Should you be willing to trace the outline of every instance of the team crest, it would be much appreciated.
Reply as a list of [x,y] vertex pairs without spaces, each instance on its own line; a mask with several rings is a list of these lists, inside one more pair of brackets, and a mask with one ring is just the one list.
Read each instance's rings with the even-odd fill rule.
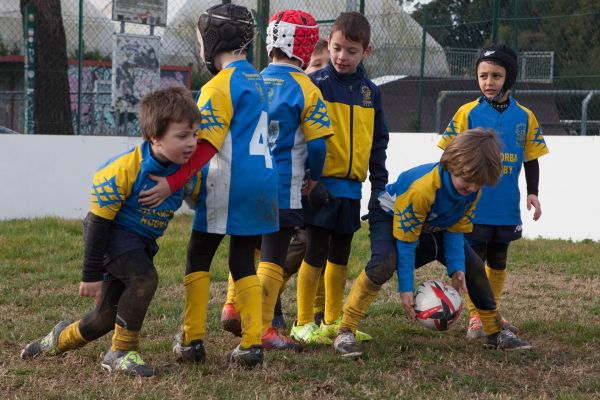
[[371,107],[373,106],[372,99],[372,93],[369,87],[367,86],[361,86],[361,92],[363,99],[363,106],[366,107]]
[[515,129],[516,144],[518,148],[524,148],[526,140],[527,133],[526,130],[526,124],[524,123],[518,123]]
[[119,187],[116,183],[116,176],[112,177],[92,186],[92,197],[96,198],[91,202],[97,203],[101,208],[117,204],[123,201],[123,199],[120,194],[118,190]]
[[200,107],[201,118],[200,129],[202,130],[207,129],[211,131],[214,129],[216,130],[222,128],[224,124],[222,118],[217,114],[218,110],[212,108],[211,98],[204,105]]
[[413,233],[413,229],[419,226],[421,222],[415,215],[413,208],[413,204],[411,203],[403,210],[396,209],[394,214],[398,221],[398,225],[401,230],[405,233],[409,232]]
[[325,104],[320,97],[317,102],[311,111],[305,118],[305,122],[311,122],[311,126],[317,124],[319,129],[324,127],[329,128],[330,126],[330,121]]

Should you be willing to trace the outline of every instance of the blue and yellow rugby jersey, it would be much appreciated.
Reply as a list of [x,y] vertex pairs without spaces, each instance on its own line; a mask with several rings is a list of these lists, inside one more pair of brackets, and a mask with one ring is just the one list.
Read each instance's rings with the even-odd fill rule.
[[98,216],[109,220],[125,230],[150,239],[156,239],[161,236],[185,197],[200,192],[199,176],[194,176],[184,187],[167,198],[159,207],[151,209],[138,204],[139,193],[152,187],[157,184],[147,175],[167,176],[173,173],[179,168],[179,164],[171,163],[167,166],[162,165],[151,155],[151,147],[148,141],[144,142],[125,153],[115,157],[99,168],[94,177],[90,197],[92,213]]
[[454,136],[465,130],[478,127],[495,129],[502,144],[502,152],[503,172],[500,180],[495,187],[483,187],[481,199],[478,204],[474,224],[505,225],[518,225],[522,224],[520,209],[520,193],[518,185],[518,179],[523,162],[534,160],[549,152],[542,134],[542,131],[534,114],[509,96],[510,103],[507,109],[501,113],[495,109],[482,97],[460,107],[437,144],[440,148],[444,149]]
[[272,158],[267,145],[268,123],[268,109],[266,88],[261,77],[251,64],[243,59],[230,64],[203,86],[197,102],[202,116],[198,138],[208,141],[219,151],[202,170],[202,183],[193,225],[193,229],[202,232],[239,235],[255,235],[278,231],[278,179]]
[[269,100],[269,146],[276,165],[279,181],[279,209],[301,209],[301,187],[305,172],[305,164],[307,157],[307,142],[320,138],[326,138],[334,134],[324,101],[319,90],[311,81],[301,68],[288,64],[271,63],[261,74],[267,88]]
[[393,235],[397,239],[398,259],[397,269],[398,273],[399,291],[404,292],[412,291],[414,283],[415,251],[420,235],[425,232],[433,232],[444,231],[444,246],[447,272],[449,276],[458,271],[464,271],[464,242],[463,233],[471,232],[473,227],[472,222],[475,206],[479,197],[479,192],[463,196],[456,191],[451,181],[451,174],[437,162],[418,166],[400,174],[396,182],[387,185],[380,201],[384,203],[383,198],[393,201],[393,207],[383,207],[388,213],[393,214]]
[[333,128],[334,134],[327,142],[327,152],[322,181],[335,196],[360,199],[362,184],[369,170],[372,190],[383,191],[389,177],[385,166],[387,145],[389,140],[389,133],[384,119],[379,88],[365,76],[364,72],[360,69],[354,74],[338,74],[330,61],[326,67],[309,75],[321,91],[327,107]]

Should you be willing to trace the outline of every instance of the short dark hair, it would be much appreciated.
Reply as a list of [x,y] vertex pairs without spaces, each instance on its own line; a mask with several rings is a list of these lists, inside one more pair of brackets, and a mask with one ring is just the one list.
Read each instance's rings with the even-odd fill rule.
[[455,176],[463,178],[465,181],[474,183],[481,186],[487,185],[494,186],[500,178],[502,173],[501,146],[498,138],[495,132],[490,129],[485,130],[481,128],[467,130],[458,134],[448,145],[444,151],[440,161],[441,166]]
[[371,33],[370,24],[365,16],[358,12],[342,12],[336,19],[331,30],[330,39],[334,32],[339,31],[349,40],[359,42],[363,45],[363,49],[365,49],[369,46]]
[[291,60],[295,60],[295,59],[288,56],[284,51],[279,48],[273,47],[269,53],[269,57],[272,59],[276,57],[278,58],[282,58]]
[[320,54],[322,51],[327,50],[328,50],[328,44],[327,40],[323,39],[319,39],[319,40],[316,44],[312,53],[313,54]]
[[142,136],[147,141],[154,137],[161,138],[164,134],[170,122],[188,122],[191,126],[195,123],[200,121],[201,117],[199,110],[189,91],[181,87],[171,87],[149,93],[143,97],[140,107],[140,124]]

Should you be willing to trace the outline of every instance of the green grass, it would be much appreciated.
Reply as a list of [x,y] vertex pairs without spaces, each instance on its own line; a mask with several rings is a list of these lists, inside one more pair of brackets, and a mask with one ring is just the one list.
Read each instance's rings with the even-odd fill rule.
[[[522,399],[594,399],[600,397],[600,262],[600,244],[592,241],[520,240],[512,245],[509,252],[509,273],[503,305],[504,314],[523,330],[522,336],[534,344],[533,351],[512,353],[483,350],[480,342],[466,341],[464,333],[468,319],[465,312],[456,327],[445,333],[432,332],[408,323],[396,292],[395,278],[385,285],[359,329],[374,335],[375,341],[363,345],[365,356],[359,361],[342,360],[329,348],[311,348],[301,354],[267,353],[264,367],[249,371],[231,367],[225,361],[225,353],[239,343],[237,339],[221,331],[218,320],[226,288],[228,243],[225,239],[214,260],[206,342],[208,357],[206,365],[177,365],[170,351],[172,338],[179,328],[183,308],[182,287],[187,242],[190,234],[191,217],[179,216],[159,243],[161,248],[155,260],[160,276],[160,284],[143,327],[142,348],[145,359],[159,370],[160,376],[145,380],[104,373],[98,365],[102,355],[110,343],[110,334],[66,356],[25,361],[18,357],[20,349],[28,342],[44,334],[60,319],[77,319],[92,307],[92,300],[77,296],[82,256],[81,221],[69,221],[51,218],[0,222],[0,380],[0,398],[121,399],[205,398],[212,399],[242,398],[347,399],[429,398],[436,399]],[[369,259],[368,230],[363,228],[355,237],[348,275],[353,280]],[[292,278],[284,295],[284,310],[289,323],[295,315],[295,282]],[[416,282],[432,278],[445,278],[443,267],[433,265],[418,270]]]

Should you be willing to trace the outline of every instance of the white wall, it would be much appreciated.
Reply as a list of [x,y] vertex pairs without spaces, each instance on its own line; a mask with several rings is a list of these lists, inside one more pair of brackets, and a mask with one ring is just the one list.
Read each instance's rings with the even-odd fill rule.
[[[0,219],[29,218],[52,215],[67,218],[83,218],[89,207],[89,190],[94,172],[103,162],[140,142],[140,138],[111,137],[22,135],[0,135]],[[558,137],[550,136],[545,138],[551,153],[540,159],[540,197],[543,213],[542,218],[536,222],[532,221],[532,212],[527,212],[524,201],[521,206],[525,237],[561,238],[577,240],[588,239],[600,240],[600,186],[597,181],[599,162],[593,161],[600,153],[600,137]],[[395,180],[400,172],[411,167],[439,159],[441,152],[436,146],[438,136],[434,134],[419,134],[397,133],[390,136],[387,166],[390,173],[390,180]],[[365,213],[370,191],[368,180],[363,187],[362,209]],[[525,181],[521,175],[521,191],[525,194]]]

